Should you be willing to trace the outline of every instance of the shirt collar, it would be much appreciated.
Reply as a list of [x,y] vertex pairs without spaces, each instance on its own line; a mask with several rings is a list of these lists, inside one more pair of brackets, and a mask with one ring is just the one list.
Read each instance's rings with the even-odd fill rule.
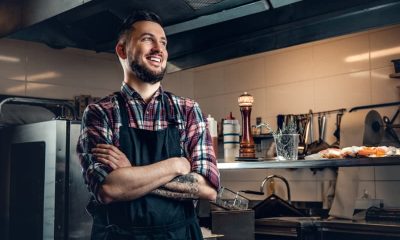
[[[121,91],[124,96],[127,100],[131,100],[131,99],[144,101],[143,99],[137,91],[132,88],[127,84],[124,82],[123,82],[121,87]],[[160,86],[155,93],[152,98],[154,98],[158,100],[161,98],[162,94],[164,91],[162,85],[160,85]]]

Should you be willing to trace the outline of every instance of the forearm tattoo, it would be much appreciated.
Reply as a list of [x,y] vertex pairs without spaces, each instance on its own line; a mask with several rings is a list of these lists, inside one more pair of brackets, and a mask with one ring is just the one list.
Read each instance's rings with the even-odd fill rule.
[[187,199],[198,199],[199,187],[199,182],[197,178],[196,177],[195,173],[189,173],[189,174],[181,176],[179,176],[175,178],[163,186],[153,191],[154,194],[160,195],[168,198],[184,200]]
[[156,195],[172,199],[179,200],[187,200],[198,199],[198,196],[195,194],[191,193],[187,193],[175,192],[167,190],[161,187],[160,188],[153,190],[151,193]]

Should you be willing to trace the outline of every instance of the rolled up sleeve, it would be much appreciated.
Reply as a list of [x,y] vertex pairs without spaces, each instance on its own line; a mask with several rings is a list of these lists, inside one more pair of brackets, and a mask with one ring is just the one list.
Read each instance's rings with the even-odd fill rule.
[[198,173],[203,176],[218,190],[220,186],[220,175],[219,171],[217,167],[217,163],[212,143],[212,139],[207,127],[207,123],[197,103],[195,103],[193,109],[189,112],[187,120],[187,138],[186,145],[188,152],[186,153],[190,156],[192,171]]
[[97,105],[89,105],[84,112],[82,119],[81,130],[77,146],[77,153],[81,164],[84,181],[90,193],[98,200],[98,191],[100,186],[104,181],[106,177],[112,170],[109,166],[103,164],[97,161],[95,157],[91,153],[92,148],[96,146],[96,144],[101,143],[112,144],[112,132],[108,125],[106,116]]

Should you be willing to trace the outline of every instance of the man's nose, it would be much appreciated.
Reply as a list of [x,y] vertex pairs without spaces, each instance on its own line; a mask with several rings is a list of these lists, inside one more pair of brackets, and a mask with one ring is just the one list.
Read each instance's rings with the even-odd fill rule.
[[164,47],[163,43],[159,42],[154,42],[152,49],[152,51],[158,52],[162,52],[165,51],[165,47]]

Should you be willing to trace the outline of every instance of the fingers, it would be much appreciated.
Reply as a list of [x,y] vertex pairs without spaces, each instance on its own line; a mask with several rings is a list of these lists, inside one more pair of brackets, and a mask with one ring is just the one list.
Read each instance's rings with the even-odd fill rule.
[[115,146],[103,144],[98,144],[95,149],[94,147],[92,150],[92,153],[96,156],[99,154],[107,155],[117,160],[124,157],[126,156],[117,148]]
[[92,153],[97,154],[105,154],[113,156],[114,158],[118,158],[121,154],[123,154],[119,149],[112,145],[102,144],[97,144],[95,148],[92,149]]
[[96,157],[97,161],[98,161],[104,164],[109,166],[113,169],[114,169],[118,168],[118,164],[117,166],[118,160],[113,157],[113,156],[105,154],[97,153],[92,154]]
[[114,170],[118,168],[119,168],[114,162],[103,157],[98,156],[96,157],[98,161],[104,164],[109,166],[110,167]]
[[122,167],[127,167],[132,166],[130,162],[122,151],[121,151],[116,147],[112,145],[106,144],[97,144],[95,148],[92,149],[92,152],[96,159],[102,163],[107,165],[114,169]]
[[105,150],[109,150],[114,152],[119,155],[122,155],[123,154],[122,151],[118,150],[120,149],[114,146],[115,145],[105,144],[97,144],[96,147],[97,148]]

